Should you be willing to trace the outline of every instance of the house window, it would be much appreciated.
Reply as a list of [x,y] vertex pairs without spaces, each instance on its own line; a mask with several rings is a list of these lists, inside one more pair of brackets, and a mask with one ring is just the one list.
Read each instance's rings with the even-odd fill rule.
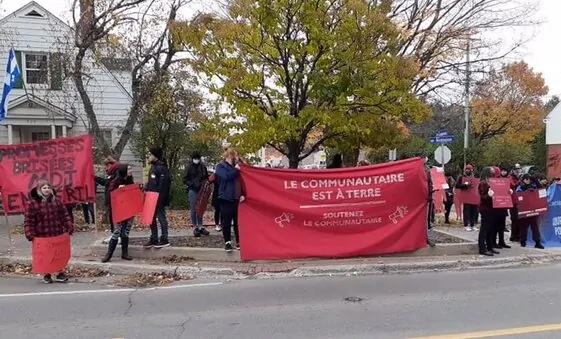
[[27,84],[48,84],[49,73],[48,60],[48,54],[39,54],[25,53],[25,80]]
[[50,132],[32,132],[31,135],[32,142],[36,142],[50,139]]

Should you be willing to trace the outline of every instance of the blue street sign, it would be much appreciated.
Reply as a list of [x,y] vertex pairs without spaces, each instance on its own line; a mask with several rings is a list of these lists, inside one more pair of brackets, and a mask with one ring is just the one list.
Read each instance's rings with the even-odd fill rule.
[[441,137],[437,136],[435,137],[431,137],[430,139],[430,143],[434,143],[441,144],[451,143],[455,142],[456,138],[455,136],[443,136]]
[[448,136],[448,132],[445,130],[440,130],[442,131],[438,131],[435,136],[437,137],[441,137]]

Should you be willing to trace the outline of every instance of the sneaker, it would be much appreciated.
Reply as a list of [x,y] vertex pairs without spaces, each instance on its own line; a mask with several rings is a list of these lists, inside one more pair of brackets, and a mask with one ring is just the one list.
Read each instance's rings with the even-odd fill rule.
[[236,244],[236,250],[240,250],[240,245],[238,244]]
[[144,248],[147,249],[149,249],[157,245],[159,243],[155,240],[151,239],[146,243],[144,244]]
[[52,274],[46,274],[43,278],[43,283],[48,284],[52,284],[53,282],[51,275]]
[[193,232],[194,237],[198,237],[197,238],[202,236],[201,230],[199,228],[195,228],[193,231]]
[[229,241],[225,243],[225,248],[226,252],[232,252],[233,248],[231,242],[232,241]]
[[222,227],[220,225],[216,225],[215,227],[215,231],[220,232],[222,231]]
[[210,235],[210,232],[204,227],[200,227],[200,232],[203,234],[201,235],[208,236]]
[[464,227],[465,231],[469,232],[473,230],[472,229],[471,227],[466,227],[468,226]]
[[471,230],[475,232],[479,231],[480,230],[476,227],[472,227]]
[[158,249],[166,247],[169,247],[170,245],[169,241],[166,239],[162,240],[160,240],[154,247]]
[[55,278],[56,283],[57,282],[64,283],[68,282],[68,277],[64,274],[66,273],[60,272],[62,273],[57,274]]

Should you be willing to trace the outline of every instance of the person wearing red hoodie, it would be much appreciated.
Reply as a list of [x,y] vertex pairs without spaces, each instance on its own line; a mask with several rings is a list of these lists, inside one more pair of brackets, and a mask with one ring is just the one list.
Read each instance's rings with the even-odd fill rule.
[[[464,226],[466,231],[475,231],[477,230],[475,226],[477,220],[478,214],[478,204],[469,204],[463,203],[463,218]],[[474,167],[470,164],[466,164],[463,175],[460,175],[456,181],[456,185],[455,188],[462,190],[467,190],[473,186],[473,181],[474,177],[473,173]]]

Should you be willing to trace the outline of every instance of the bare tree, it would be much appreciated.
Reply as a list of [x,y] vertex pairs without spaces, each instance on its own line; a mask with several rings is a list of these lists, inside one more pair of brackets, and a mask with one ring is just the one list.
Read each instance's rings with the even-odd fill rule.
[[[509,29],[509,37],[513,36],[512,29],[538,24],[532,17],[537,8],[535,4],[513,0],[397,0],[393,2],[392,18],[402,29],[404,39],[401,48],[401,55],[406,56],[413,56],[418,63],[420,74],[414,84],[413,90],[420,95],[438,94],[440,90],[462,82],[458,80],[465,77],[460,74],[465,68],[468,43],[472,57],[470,63],[475,72],[484,70],[485,65],[504,58],[514,51],[525,42],[524,37],[519,37],[508,43],[488,33]],[[372,5],[381,5],[384,0],[372,0]]]
[[[130,139],[135,126],[147,101],[152,99],[155,87],[152,82],[167,78],[163,77],[178,60],[176,56],[178,51],[173,47],[169,33],[169,29],[178,16],[178,10],[190,2],[190,0],[73,0],[72,15],[76,27],[75,42],[76,52],[73,62],[73,71],[72,76],[83,105],[90,126],[98,146],[104,154],[112,150],[103,137],[90,96],[85,87],[85,81],[88,77],[84,64],[89,52],[104,55],[111,47],[132,60],[132,103],[129,116],[121,131],[121,135],[114,149],[114,153],[119,158]],[[108,43],[113,37],[116,42],[114,46]]]

